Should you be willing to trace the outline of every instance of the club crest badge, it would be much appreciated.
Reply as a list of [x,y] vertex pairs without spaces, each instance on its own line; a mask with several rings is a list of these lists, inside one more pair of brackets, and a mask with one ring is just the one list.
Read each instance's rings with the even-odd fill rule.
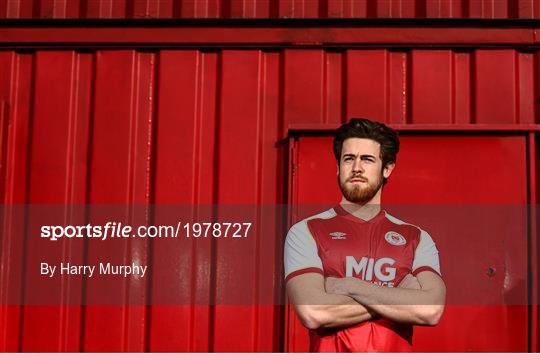
[[389,243],[395,246],[402,246],[406,244],[406,240],[405,237],[398,233],[393,231],[392,231],[385,233],[385,240]]

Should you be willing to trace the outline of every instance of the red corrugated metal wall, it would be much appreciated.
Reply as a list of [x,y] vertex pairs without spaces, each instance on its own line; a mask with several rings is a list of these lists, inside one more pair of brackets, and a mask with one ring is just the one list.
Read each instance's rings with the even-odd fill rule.
[[[4,204],[87,203],[149,204],[154,203],[233,203],[274,204],[287,202],[287,137],[292,129],[331,128],[353,116],[364,116],[390,123],[402,129],[451,129],[500,129],[538,130],[539,53],[535,50],[506,48],[370,48],[273,48],[137,49],[39,49],[26,46],[25,50],[4,50],[0,52],[0,149],[1,195]],[[231,279],[241,278],[245,287],[253,290],[253,302],[264,289],[273,288],[278,295],[282,293],[281,225],[275,225],[277,238],[260,242],[246,242],[234,249],[217,242],[192,242],[173,249],[161,244],[152,249],[146,241],[126,243],[122,252],[153,262],[155,271],[173,266],[183,275],[180,279],[170,276],[177,294],[192,290],[193,304],[181,306],[24,306],[4,306],[0,308],[0,349],[12,351],[102,351],[276,351],[284,348],[284,310],[278,306],[208,306],[197,299],[223,296]],[[21,272],[40,250],[28,248],[17,223],[2,222],[0,302],[12,296],[24,298],[25,272]],[[119,297],[146,297],[156,291],[151,282],[126,280],[118,283]],[[45,6],[67,8],[71,2],[41,2],[37,13],[32,1],[6,1],[3,6],[31,9],[31,14],[41,13]],[[86,10],[98,5],[113,8],[122,2],[87,1]],[[107,250],[93,244],[86,251],[90,260]],[[81,292],[81,282],[62,281],[62,287]],[[64,244],[63,252],[79,258],[83,251]],[[264,284],[262,273],[273,273],[272,285]],[[172,5],[165,2],[136,2],[132,10],[144,4]],[[205,6],[218,6],[222,3],[207,1]],[[279,2],[291,6],[300,2]],[[229,2],[231,8],[243,3]],[[6,207],[4,222],[11,210]]]
[[540,18],[540,4],[533,0],[0,0],[0,18],[7,18],[490,18]]

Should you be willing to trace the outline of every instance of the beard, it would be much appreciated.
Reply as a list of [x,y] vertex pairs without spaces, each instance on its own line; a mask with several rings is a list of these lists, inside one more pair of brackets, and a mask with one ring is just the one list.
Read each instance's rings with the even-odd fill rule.
[[373,182],[368,181],[366,187],[356,184],[351,185],[347,183],[350,179],[357,178],[359,176],[352,176],[348,178],[343,183],[338,175],[338,180],[339,186],[344,197],[347,201],[354,203],[364,204],[370,201],[376,195],[379,190],[383,185],[383,178],[382,173],[377,180]]

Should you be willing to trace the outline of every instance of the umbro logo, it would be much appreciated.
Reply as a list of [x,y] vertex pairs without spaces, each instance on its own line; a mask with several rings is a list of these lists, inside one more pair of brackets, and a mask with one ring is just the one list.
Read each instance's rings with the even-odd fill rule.
[[330,233],[330,237],[331,235],[333,240],[340,239],[346,239],[346,235],[348,234],[341,232],[334,232]]

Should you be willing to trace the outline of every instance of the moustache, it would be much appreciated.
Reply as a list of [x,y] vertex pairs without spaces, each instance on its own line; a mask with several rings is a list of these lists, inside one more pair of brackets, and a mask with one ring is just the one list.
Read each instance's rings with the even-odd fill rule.
[[346,180],[349,181],[356,179],[361,181],[362,182],[368,182],[368,180],[360,175],[354,175],[352,176]]

